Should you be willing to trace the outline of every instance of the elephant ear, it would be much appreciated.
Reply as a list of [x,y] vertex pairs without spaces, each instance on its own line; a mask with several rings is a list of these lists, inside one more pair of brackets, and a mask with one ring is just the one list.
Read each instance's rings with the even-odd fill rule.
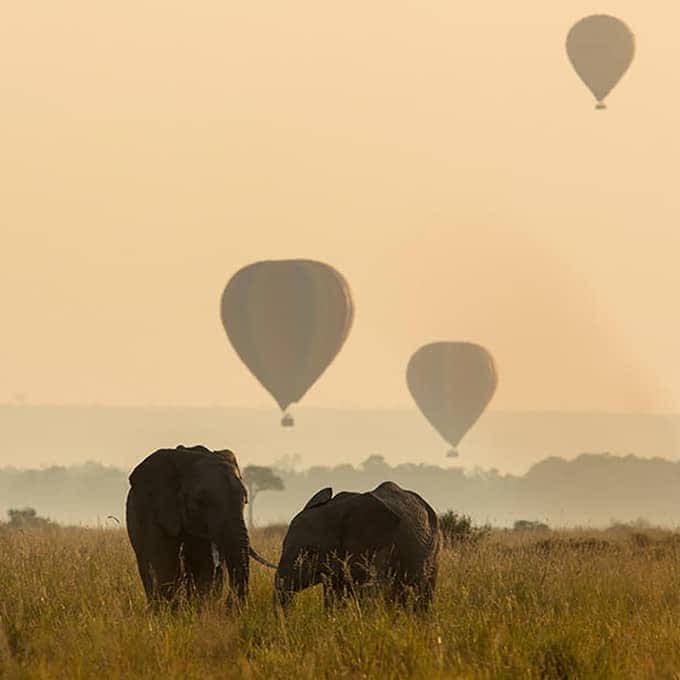
[[179,535],[181,526],[178,495],[180,482],[177,457],[182,455],[171,450],[158,450],[150,455],[135,468],[129,478],[130,484],[134,490],[147,498],[157,521],[166,533],[172,536]]
[[305,510],[322,505],[326,504],[331,500],[332,496],[332,488],[328,487],[317,492],[307,503],[304,508]]
[[229,465],[233,473],[235,483],[238,488],[238,491],[243,494],[244,505],[248,503],[248,491],[243,480],[243,476],[234,453],[228,449],[221,450],[213,451],[213,455],[218,456],[224,460],[227,465]]
[[376,551],[392,542],[400,519],[383,501],[370,492],[359,494],[350,503],[341,523],[341,537],[343,550],[351,554],[356,555]]

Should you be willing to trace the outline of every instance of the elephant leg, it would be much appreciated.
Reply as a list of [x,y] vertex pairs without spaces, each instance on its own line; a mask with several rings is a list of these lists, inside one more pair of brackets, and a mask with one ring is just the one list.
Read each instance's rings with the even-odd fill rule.
[[418,576],[418,570],[412,565],[405,565],[402,560],[397,560],[389,566],[387,581],[387,588],[386,592],[390,602],[403,608],[409,609],[415,607],[416,603],[419,598],[419,587],[422,581]]
[[139,568],[143,583],[149,600],[156,602],[160,600],[171,601],[176,598],[181,584],[180,554],[180,542],[166,537],[158,530],[149,532],[145,546],[141,556],[138,560]]
[[128,532],[137,560],[138,568],[147,598],[151,602],[156,603],[160,600],[172,600],[176,595],[180,582],[180,542],[178,538],[168,537],[155,522],[147,508],[141,507],[138,500],[130,493],[127,504],[127,522]]
[[145,555],[143,544],[143,524],[141,520],[139,505],[131,491],[127,496],[126,511],[126,525],[129,538],[136,558],[138,569],[143,586],[148,599],[152,599],[152,586],[151,573]]
[[190,591],[198,596],[203,597],[214,591],[218,592],[221,588],[223,580],[222,567],[220,563],[216,565],[213,556],[213,548],[211,542],[204,539],[193,537],[187,537],[184,542],[183,554],[185,571],[189,585]]
[[323,598],[324,608],[327,610],[332,609],[335,603],[335,597],[334,593],[333,588],[330,583],[324,582],[323,585]]
[[423,579],[418,601],[421,609],[426,609],[430,607],[433,601],[437,578],[437,569],[436,565],[433,565]]
[[407,609],[413,607],[417,598],[414,586],[406,581],[402,578],[395,578],[390,585],[390,601],[397,606]]
[[341,573],[334,573],[324,577],[323,582],[323,591],[324,605],[325,609],[330,609],[348,597],[348,584]]
[[427,610],[430,606],[432,602],[433,592],[433,583],[428,574],[420,574],[420,577],[408,577],[405,575],[397,576],[394,581],[392,591],[393,601],[403,608],[412,609],[416,612],[422,612]]
[[166,537],[160,530],[152,532],[153,537],[150,542],[149,550],[147,551],[147,566],[151,583],[152,597],[170,602],[176,599],[181,583],[180,546],[180,540]]

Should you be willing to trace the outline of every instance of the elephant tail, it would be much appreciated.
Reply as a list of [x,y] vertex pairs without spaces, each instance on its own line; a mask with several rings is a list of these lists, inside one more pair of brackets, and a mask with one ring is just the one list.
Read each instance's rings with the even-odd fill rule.
[[277,565],[267,560],[260,555],[249,545],[249,551],[250,557],[261,564],[265,566],[273,569],[277,569]]
[[432,507],[423,499],[421,499],[427,512],[429,525],[430,525],[430,539],[428,549],[428,553],[436,559],[439,553],[441,545],[441,532],[439,526],[439,520],[438,516]]

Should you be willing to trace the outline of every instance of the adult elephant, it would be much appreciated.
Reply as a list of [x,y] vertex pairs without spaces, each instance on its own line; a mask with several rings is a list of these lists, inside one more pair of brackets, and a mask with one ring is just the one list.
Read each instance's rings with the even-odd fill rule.
[[230,450],[212,451],[202,446],[185,447],[181,445],[173,449],[160,449],[151,454],[134,469],[129,478],[131,487],[127,498],[126,517],[128,534],[135,553],[143,586],[150,601],[173,600],[182,584],[186,582],[192,592],[203,595],[222,586],[225,566],[232,587],[241,601],[246,596],[249,578],[249,557],[275,568],[252,549],[243,516],[247,495],[235,455]]
[[316,493],[292,521],[285,538],[275,581],[275,590],[279,603],[285,608],[290,602],[293,593],[323,582],[325,603],[362,590],[361,586],[375,582],[384,590],[388,598],[404,605],[411,597],[417,607],[427,607],[432,601],[436,583],[440,543],[437,515],[427,502],[417,494],[388,481],[367,493],[342,492],[334,496],[330,487]]

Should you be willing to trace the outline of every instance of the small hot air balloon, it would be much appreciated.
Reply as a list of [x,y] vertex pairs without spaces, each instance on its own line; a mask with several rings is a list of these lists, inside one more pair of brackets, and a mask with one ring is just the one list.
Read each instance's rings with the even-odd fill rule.
[[354,312],[349,286],[341,274],[330,265],[310,260],[259,261],[241,269],[228,282],[221,299],[221,318],[227,335],[237,354],[257,379],[274,398],[283,412],[282,425],[287,428],[295,424],[287,410],[290,405],[299,401],[338,354],[350,331]]
[[604,100],[628,69],[633,59],[635,51],[635,37],[626,24],[614,17],[606,15],[592,15],[581,20],[574,25],[567,36],[566,47],[568,56],[576,72],[597,99],[596,109],[605,109]]
[[493,359],[486,349],[478,345],[465,342],[438,342],[423,346],[413,354],[408,364],[406,376],[408,388],[420,410],[430,423],[453,448],[448,453],[448,457],[458,457],[457,448],[462,438],[478,419],[493,396],[497,385],[497,373]]

